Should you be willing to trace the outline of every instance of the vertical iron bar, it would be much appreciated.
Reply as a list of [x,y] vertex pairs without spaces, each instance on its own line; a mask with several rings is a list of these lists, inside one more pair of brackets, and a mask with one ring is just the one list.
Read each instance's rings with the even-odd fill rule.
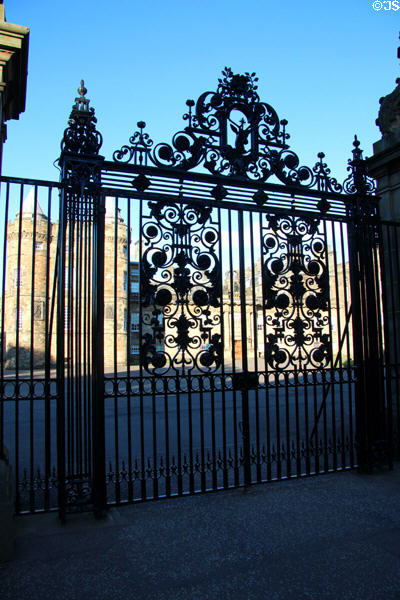
[[295,407],[295,413],[296,435],[296,472],[297,476],[301,476],[301,461],[300,438],[300,424],[299,401],[299,372],[296,364],[295,366],[293,375],[294,379]]
[[391,427],[388,427],[389,414],[391,411],[391,403],[384,391],[385,387],[385,361],[384,357],[385,347],[385,339],[383,317],[383,304],[385,296],[384,283],[384,270],[382,258],[382,235],[380,222],[376,231],[370,229],[371,237],[371,243],[373,255],[374,272],[375,278],[374,282],[377,311],[377,318],[378,330],[377,341],[379,357],[379,374],[381,381],[383,395],[382,400],[382,430],[384,439],[387,441],[387,450],[389,466],[392,469],[392,459],[393,455],[392,450],[392,436]]
[[[353,356],[350,343],[350,324],[349,322],[346,338],[347,373],[348,382],[347,384],[349,397],[348,402],[349,418],[348,416],[349,434],[349,444],[350,466],[354,467],[354,446],[353,423]],[[342,276],[344,295],[344,311],[347,316],[349,313],[349,306],[347,272],[349,267],[346,267],[344,238],[343,223],[340,223],[340,242],[341,254],[343,258],[343,271]],[[354,328],[353,331],[353,336],[354,334]]]
[[62,188],[60,196],[60,210],[58,239],[57,243],[58,255],[57,269],[58,273],[57,280],[57,460],[58,482],[58,495],[59,515],[61,520],[65,521],[66,505],[66,485],[65,478],[66,474],[65,421],[65,403],[66,399],[65,388],[65,369],[64,365],[65,357],[65,333],[64,329],[65,317],[65,268],[66,264],[65,257],[67,212],[66,208],[68,192]]
[[85,202],[84,213],[84,218],[82,235],[83,241],[83,289],[82,308],[83,316],[82,323],[83,331],[82,329],[83,349],[82,353],[83,367],[82,385],[83,407],[83,421],[84,436],[83,440],[84,448],[84,471],[87,477],[89,472],[90,452],[89,432],[90,426],[90,419],[88,413],[89,408],[88,397],[89,376],[88,369],[88,334],[87,330],[88,324],[88,293],[89,289],[88,284],[88,230],[90,219],[88,212],[88,204]]
[[[221,286],[222,294],[220,308],[220,326],[222,350],[221,379],[222,387],[221,391],[222,399],[222,435],[223,457],[223,487],[227,489],[229,482],[227,456],[227,443],[226,420],[226,394],[225,389],[226,385],[225,376],[225,348],[226,340],[225,336],[224,309],[224,285]],[[219,251],[219,255],[221,274],[221,279],[223,276],[223,267],[222,244],[221,209],[218,207],[218,229]]]
[[168,379],[166,376],[163,380],[164,394],[164,410],[165,432],[165,452],[166,490],[166,495],[167,497],[171,495],[171,478],[170,459],[169,436],[169,416],[168,412],[169,408],[168,403]]
[[101,193],[96,195],[90,200],[93,200],[93,289],[95,293],[92,294],[92,317],[93,323],[92,327],[93,387],[93,498],[95,514],[100,515],[105,511],[106,503],[105,443],[104,369],[104,254],[105,232],[105,196]]
[[182,461],[181,432],[181,418],[180,409],[181,405],[180,390],[180,378],[178,373],[175,377],[176,395],[176,410],[177,432],[177,471],[178,491],[178,495],[182,495],[183,491],[182,482]]
[[[244,373],[248,373],[247,337],[246,293],[245,270],[244,241],[244,233],[243,212],[239,210],[238,219],[239,251],[239,267],[240,279],[239,283],[240,295],[241,317],[242,353],[242,368]],[[249,398],[248,389],[243,389],[241,393],[242,397],[242,416],[243,450],[244,476],[244,485],[248,487],[251,483],[250,444],[249,417]]]
[[216,454],[216,434],[215,429],[216,425],[215,418],[215,395],[214,388],[212,385],[211,392],[211,424],[212,446],[212,485],[213,489],[217,489],[217,475]]
[[189,430],[189,489],[190,493],[194,493],[195,489],[194,484],[194,474],[193,451],[193,425],[192,402],[192,376],[190,372],[187,377],[188,377],[188,414],[189,424],[188,422]]
[[[266,356],[267,338],[266,311],[266,298],[264,284],[264,270],[263,259],[264,255],[263,234],[262,214],[260,211],[259,216],[260,249],[260,280],[262,304],[261,312],[262,318],[262,328],[263,348],[266,397],[266,424],[267,462],[267,480],[269,481],[272,477],[271,433],[270,397],[270,385],[268,365]],[[258,327],[258,320],[257,322],[257,329]]]
[[[68,225],[68,269],[67,278],[68,282],[67,305],[67,385],[67,451],[68,475],[74,475],[74,439],[73,402],[74,385],[73,372],[74,361],[73,344],[74,321],[73,316],[73,271],[75,228],[75,214],[71,214],[70,210]],[[75,206],[77,202],[75,197],[73,201]]]
[[[398,342],[395,347],[394,360],[395,365],[394,369],[396,385],[395,393],[396,401],[397,429],[397,451],[400,456],[400,375],[399,371],[400,365],[399,349],[400,351],[398,336],[397,338]],[[396,280],[399,281],[400,277],[400,270],[399,239],[400,226],[397,224],[392,226],[394,237],[395,276]],[[399,310],[395,310],[396,302],[393,306],[393,329],[397,331],[400,324],[399,319],[400,300],[398,299],[397,305]],[[392,258],[390,257],[390,262],[392,262]],[[395,279],[390,280],[395,282]]]
[[318,415],[317,384],[317,373],[314,369],[312,372],[313,394],[314,416],[315,440],[314,450],[315,466],[315,471],[317,475],[319,472],[319,453],[320,447],[318,431],[318,425],[319,419]]
[[78,389],[77,400],[79,420],[79,442],[78,446],[79,456],[79,461],[78,466],[81,477],[84,472],[84,454],[83,441],[85,437],[85,432],[83,410],[84,410],[83,393],[82,384],[83,386],[82,355],[82,348],[83,298],[85,291],[82,286],[83,268],[83,246],[84,216],[85,212],[83,206],[80,213],[79,230],[79,234],[78,239],[79,241],[76,279],[77,279],[77,297],[76,301],[77,311],[77,315],[76,322],[78,331],[77,340],[77,369]]
[[90,425],[88,428],[88,448],[90,449],[89,466],[89,476],[93,478],[93,466],[94,456],[93,447],[94,443],[93,430],[93,403],[94,399],[92,383],[93,363],[94,359],[92,349],[92,339],[94,330],[92,326],[93,314],[92,300],[93,296],[92,289],[94,290],[93,260],[93,248],[94,240],[91,209],[90,203],[86,203],[86,209],[88,216],[88,238],[87,243],[88,251],[87,262],[88,266],[87,301],[87,350],[88,364],[87,375],[88,383],[87,387],[88,421]]
[[35,498],[33,482],[34,480],[34,459],[35,455],[34,434],[34,396],[33,389],[34,385],[33,381],[34,375],[34,357],[35,345],[34,340],[35,336],[34,325],[35,279],[36,244],[37,216],[37,187],[35,184],[34,189],[33,227],[32,234],[31,276],[31,284],[30,289],[31,293],[30,336],[30,354],[29,361],[30,381],[31,391],[29,405],[29,420],[30,426],[29,430],[30,462],[30,478],[31,482],[30,489],[30,511],[34,513],[35,507]]
[[[353,341],[355,369],[356,367],[355,396],[356,440],[357,446],[357,460],[359,467],[365,467],[367,459],[366,454],[367,435],[365,419],[364,374],[364,349],[363,338],[364,324],[363,315],[365,315],[365,306],[362,305],[362,272],[363,266],[360,260],[359,250],[360,236],[359,229],[362,225],[357,223],[351,214],[348,226],[349,254],[350,270],[351,300],[353,312]],[[355,205],[353,209],[355,213],[358,207],[359,199],[355,198],[353,202]]]
[[[139,362],[139,374],[140,380],[139,384],[140,396],[140,448],[141,472],[141,496],[142,500],[146,500],[146,482],[145,459],[144,432],[144,401],[143,370],[142,359]],[[142,270],[143,240],[142,236],[143,224],[143,200],[139,200],[139,261],[140,265],[139,272],[139,287],[140,291],[139,306],[139,334],[140,344],[143,345],[143,331],[142,327],[143,323],[143,292],[146,290],[142,290]]]
[[[384,330],[384,336],[382,344],[383,360],[383,367],[385,375],[386,383],[387,423],[390,467],[393,468],[394,449],[393,430],[392,373],[393,363],[391,347],[392,342],[391,340],[390,321],[392,326],[394,349],[397,345],[397,334],[394,319],[394,291],[390,241],[390,225],[380,223],[380,235],[381,243],[379,248],[380,254],[380,261],[382,288],[383,324]],[[389,263],[389,271],[390,275],[388,279],[387,263]],[[389,306],[388,300],[389,294],[391,298],[391,305]],[[388,292],[388,285],[390,285],[390,294]],[[386,229],[386,236],[383,234]]]
[[323,401],[322,399],[323,413],[323,426],[324,448],[324,471],[328,473],[329,467],[329,445],[328,440],[327,417],[327,404],[324,400],[327,396],[326,385],[327,387],[326,374],[326,370],[323,370],[321,374],[322,374],[322,395]]
[[201,491],[204,492],[206,491],[206,473],[205,456],[204,433],[204,407],[203,384],[204,380],[202,376],[199,379],[200,403],[200,442],[201,464]]
[[280,404],[279,400],[280,376],[279,372],[276,369],[274,374],[275,382],[275,404],[276,426],[276,433],[277,437],[276,446],[277,473],[277,478],[281,480],[282,474],[282,463],[281,444],[280,421]]
[[133,502],[132,458],[132,438],[131,415],[131,378],[130,365],[131,343],[131,269],[131,256],[130,252],[131,242],[131,202],[130,198],[127,198],[127,262],[128,284],[127,307],[128,312],[127,353],[127,424],[128,446],[128,501]]
[[158,470],[157,447],[157,422],[156,399],[156,378],[153,376],[152,383],[152,427],[153,449],[153,497],[158,499]]
[[291,443],[290,420],[289,395],[289,374],[286,370],[283,374],[284,383],[285,387],[285,407],[286,429],[286,459],[287,471],[286,475],[289,479],[292,475],[291,464]]
[[15,354],[15,478],[16,500],[16,513],[20,512],[19,472],[19,395],[20,391],[19,370],[19,331],[22,324],[22,309],[20,318],[20,298],[22,281],[21,264],[21,258],[22,252],[21,248],[22,238],[23,200],[23,184],[20,184],[20,191],[19,215],[18,234],[18,245],[17,268],[17,276],[16,281],[17,287],[16,310],[16,332],[15,343],[16,347]]
[[252,325],[253,331],[253,336],[254,370],[257,376],[257,386],[255,390],[255,406],[256,428],[256,472],[257,482],[260,483],[262,479],[261,468],[260,435],[259,399],[258,372],[258,340],[256,295],[255,268],[254,239],[254,233],[253,229],[254,225],[252,212],[249,216],[250,238],[250,252],[252,292],[251,295],[252,301],[253,321]]
[[[48,188],[47,216],[46,247],[45,288],[45,301],[44,305],[45,325],[45,382],[44,386],[45,404],[45,479],[44,508],[48,511],[50,504],[50,495],[49,484],[51,469],[51,408],[50,399],[51,355],[52,329],[49,322],[50,310],[49,296],[50,292],[50,255],[51,223],[52,188]],[[55,288],[52,293],[55,295]]]
[[[7,341],[5,338],[5,302],[6,278],[8,277],[10,287],[12,279],[10,274],[7,270],[7,251],[8,225],[9,197],[10,185],[7,181],[6,188],[5,208],[4,227],[3,254],[2,281],[1,308],[1,330],[2,334],[1,338],[0,357],[0,366],[1,386],[5,385],[4,380],[5,350]],[[0,457],[2,460],[5,456],[4,437],[4,393],[0,400]]]
[[[117,342],[118,332],[118,325],[122,325],[117,321],[118,305],[118,290],[117,286],[118,278],[118,270],[117,266],[118,260],[118,197],[115,198],[114,219],[114,269],[113,278],[114,284],[113,288],[114,320],[114,328],[113,342],[114,350],[113,354],[114,360],[114,372],[113,376],[114,380],[114,437],[115,459],[114,465],[115,479],[115,497],[118,505],[120,502],[120,479],[119,475],[120,471],[119,459],[118,414],[118,346]],[[122,314],[124,321],[127,327],[128,316],[128,312],[126,322],[123,308]],[[129,288],[129,279],[128,274],[126,280]],[[124,278],[124,271],[121,276]],[[122,283],[125,284],[125,278]],[[130,335],[127,330],[127,335]]]
[[308,394],[309,376],[309,371],[306,369],[304,369],[303,373],[304,381],[303,379],[304,391],[304,408],[305,430],[305,464],[306,474],[309,475],[310,473],[310,450],[309,427],[309,398]]
[[[332,444],[331,444],[333,460],[333,469],[336,470],[337,466],[336,445],[336,423],[335,390],[335,367],[333,355],[330,356],[330,380],[331,402],[331,414],[332,436]],[[327,276],[328,284],[328,302],[329,324],[329,336],[332,341],[332,306],[331,295],[330,274],[329,255],[327,245],[328,247],[327,225],[325,219],[323,222],[323,231],[327,254],[326,259]],[[331,226],[332,237],[335,238],[335,233],[332,226],[332,221]],[[335,265],[336,259],[334,254],[333,260]],[[339,339],[340,341],[340,328],[338,330]],[[335,275],[335,285],[337,280]],[[328,398],[327,397],[324,393],[324,398]]]
[[[344,413],[343,381],[342,344],[338,345],[339,377],[339,391],[341,434],[341,467],[344,469],[346,465],[345,462],[345,436]],[[337,260],[337,253],[336,234],[333,223],[331,226],[332,230],[333,246],[334,272],[335,293],[336,303],[336,317],[338,342],[341,342],[340,338],[342,330],[339,287],[339,278]],[[336,368],[334,368],[337,362],[336,360],[333,366],[333,371],[332,378],[335,379],[335,374]],[[344,269],[344,258],[342,255],[342,269]],[[333,394],[334,401],[335,403],[335,395]],[[335,446],[335,456],[336,454],[336,444]]]
[[[228,228],[229,250],[229,270],[230,278],[229,299],[231,330],[231,349],[232,371],[233,377],[236,371],[235,337],[234,306],[235,299],[234,294],[233,260],[232,245],[232,218],[231,211],[229,208],[228,213]],[[239,470],[238,447],[238,434],[237,430],[238,426],[237,421],[237,405],[236,390],[232,389],[233,405],[233,422],[234,444],[234,484],[236,488],[239,484]]]

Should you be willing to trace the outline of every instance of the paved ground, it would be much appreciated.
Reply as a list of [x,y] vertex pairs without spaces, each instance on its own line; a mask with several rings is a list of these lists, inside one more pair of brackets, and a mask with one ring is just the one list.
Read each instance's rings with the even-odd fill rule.
[[367,475],[347,472],[306,479],[255,486],[246,492],[238,490],[167,500],[110,510],[104,521],[97,521],[90,515],[73,516],[64,527],[59,523],[55,514],[38,515],[19,518],[16,557],[14,561],[0,566],[0,596],[1,600],[128,599],[164,600],[249,599],[381,600],[400,599],[400,465],[393,471]]

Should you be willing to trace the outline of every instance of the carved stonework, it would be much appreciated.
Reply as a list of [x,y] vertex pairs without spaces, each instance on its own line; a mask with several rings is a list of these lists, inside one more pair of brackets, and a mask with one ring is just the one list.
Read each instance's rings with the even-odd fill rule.
[[376,124],[378,125],[383,137],[397,132],[400,133],[400,78],[396,79],[397,86],[393,92],[380,99],[381,106]]

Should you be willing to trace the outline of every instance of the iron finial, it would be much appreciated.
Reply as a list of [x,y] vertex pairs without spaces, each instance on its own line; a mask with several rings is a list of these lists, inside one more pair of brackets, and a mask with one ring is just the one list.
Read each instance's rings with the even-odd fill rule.
[[87,89],[84,86],[84,81],[82,78],[80,86],[77,91],[78,91],[78,94],[83,97],[87,93]]
[[84,81],[82,78],[80,85],[80,86],[77,90],[79,97],[75,98],[75,108],[78,110],[88,111],[89,109],[89,103],[90,101],[85,96],[87,92],[87,89],[84,85]]

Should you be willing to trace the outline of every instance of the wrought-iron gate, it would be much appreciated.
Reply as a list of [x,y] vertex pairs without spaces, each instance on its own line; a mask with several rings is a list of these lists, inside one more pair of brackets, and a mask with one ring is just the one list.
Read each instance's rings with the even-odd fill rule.
[[184,130],[175,134],[171,144],[153,145],[142,121],[128,142],[107,161],[99,155],[102,140],[82,82],[62,143],[60,184],[1,177],[5,203],[3,267],[1,374],[2,391],[1,435],[15,465],[17,512],[58,507],[62,517],[69,511],[92,508],[100,513],[107,505],[219,489],[361,466],[370,468],[379,458],[390,463],[393,455],[392,401],[397,371],[384,355],[382,307],[388,300],[393,316],[396,301],[381,283],[381,271],[398,267],[398,255],[388,261],[382,257],[382,239],[397,245],[397,230],[379,222],[377,198],[356,138],[348,178],[342,186],[332,177],[321,152],[313,168],[302,166],[288,144],[287,122],[258,97],[255,74],[235,75],[225,68],[216,91],[203,93],[196,102],[188,99]]

